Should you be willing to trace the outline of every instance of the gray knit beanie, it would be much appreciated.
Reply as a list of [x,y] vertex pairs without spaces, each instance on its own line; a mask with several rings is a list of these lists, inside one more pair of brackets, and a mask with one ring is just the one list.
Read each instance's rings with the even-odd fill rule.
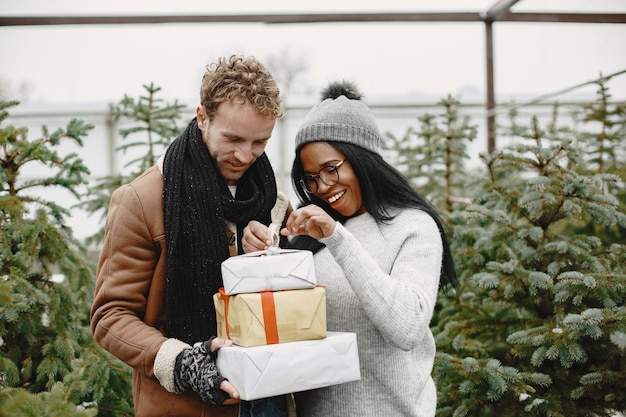
[[380,135],[378,126],[376,121],[367,105],[361,101],[361,95],[353,83],[342,81],[330,84],[327,88],[322,91],[322,101],[309,111],[296,136],[296,149],[300,149],[306,143],[321,141],[350,143],[361,147],[374,153],[380,153]]

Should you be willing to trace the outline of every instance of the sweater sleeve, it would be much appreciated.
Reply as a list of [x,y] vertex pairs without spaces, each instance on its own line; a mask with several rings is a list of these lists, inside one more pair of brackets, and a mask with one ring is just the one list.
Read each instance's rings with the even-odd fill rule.
[[388,342],[404,350],[410,350],[417,346],[428,331],[436,300],[440,276],[442,257],[442,240],[438,229],[433,219],[425,213],[417,210],[407,210],[398,215],[390,224],[374,229],[370,225],[368,230],[353,230],[362,239],[374,239],[375,245],[368,245],[370,252],[374,246],[377,252],[376,257],[391,257],[391,266],[388,272],[382,270],[372,253],[368,253],[359,239],[344,226],[338,222],[334,234],[320,241],[324,243],[342,269],[346,278],[357,297],[365,313]]

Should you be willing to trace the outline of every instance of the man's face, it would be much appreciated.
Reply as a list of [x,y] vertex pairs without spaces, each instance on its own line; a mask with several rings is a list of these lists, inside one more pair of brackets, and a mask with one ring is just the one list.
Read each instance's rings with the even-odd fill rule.
[[220,104],[212,122],[209,121],[202,106],[197,107],[197,117],[198,125],[202,133],[203,140],[207,147],[212,158],[216,161],[219,172],[225,178],[227,185],[235,185],[245,172],[264,151],[275,125],[276,119],[259,114],[254,106],[250,104],[245,104],[229,101]]

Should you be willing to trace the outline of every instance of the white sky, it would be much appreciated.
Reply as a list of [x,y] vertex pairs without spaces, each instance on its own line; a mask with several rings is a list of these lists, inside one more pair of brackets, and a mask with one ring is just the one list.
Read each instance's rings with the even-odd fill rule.
[[[437,100],[449,94],[461,99],[484,100],[485,91],[484,26],[480,23],[430,23],[309,24],[275,25],[251,24],[211,24],[97,25],[0,27],[0,83],[26,102],[49,103],[118,102],[125,94],[135,96],[143,92],[142,85],[152,82],[161,87],[164,96],[195,105],[201,76],[206,65],[220,55],[240,54],[253,55],[266,62],[270,57],[285,54],[291,62],[305,65],[292,96],[312,92],[316,99],[319,88],[331,80],[346,78],[356,81],[367,97],[401,96],[406,97],[429,96]],[[503,23],[494,24],[495,91],[504,101],[519,96],[529,98],[565,89],[626,68],[626,24],[595,24]],[[292,1],[282,0],[217,2],[213,1],[111,0],[104,2],[85,1],[1,0],[0,15],[68,15],[282,13],[344,11],[485,11],[497,0],[414,1],[406,0]],[[521,0],[513,11],[626,12],[626,0]],[[626,78],[625,74],[614,78],[609,85],[615,98],[626,99]],[[28,93],[22,97],[18,92],[25,86]],[[579,93],[592,95],[593,87]]]
[[[163,88],[159,96],[167,101],[175,99],[193,109],[197,105],[200,80],[206,65],[220,56],[235,54],[253,55],[267,63],[270,57],[285,56],[291,64],[306,67],[287,97],[287,102],[311,105],[317,101],[319,89],[329,81],[344,78],[356,81],[367,99],[398,98],[434,104],[450,93],[467,105],[485,100],[485,49],[484,26],[480,23],[430,23],[310,24],[274,25],[252,24],[181,24],[0,27],[0,87],[14,94],[7,98],[23,100],[20,109],[27,107],[105,109],[107,105],[117,103],[126,94],[134,98],[145,92],[142,85],[152,83]],[[626,69],[626,24],[557,24],[495,23],[494,30],[495,88],[501,102],[519,102],[565,89]],[[104,1],[74,0],[0,0],[0,16],[192,14],[405,11],[486,11],[496,0],[302,0],[229,1],[191,0],[110,0]],[[626,0],[521,0],[513,11],[626,12]],[[82,152],[94,175],[106,175],[105,126],[97,125],[90,138]],[[100,225],[93,219],[78,211],[69,220],[78,237],[84,237],[96,231]],[[615,99],[626,100],[626,73],[608,83]],[[575,91],[578,96],[594,98],[594,86]],[[291,160],[274,164],[286,172]],[[35,120],[35,125],[46,124],[47,120]],[[288,191],[289,185],[285,176],[283,189]],[[486,145],[482,142],[476,145],[481,152]],[[292,132],[287,130],[280,135],[288,138]],[[295,119],[288,129],[298,127]]]

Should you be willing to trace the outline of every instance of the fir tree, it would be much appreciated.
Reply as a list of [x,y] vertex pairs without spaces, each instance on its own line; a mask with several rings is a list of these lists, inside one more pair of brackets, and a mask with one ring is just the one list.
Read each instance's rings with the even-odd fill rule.
[[[619,202],[621,211],[626,212],[626,148],[623,144],[626,133],[626,102],[612,103],[611,96],[607,84],[607,80],[601,78],[596,82],[597,88],[597,98],[595,102],[584,105],[580,111],[575,114],[581,121],[583,129],[576,131],[577,142],[583,151],[583,158],[584,162],[575,167],[579,173],[585,174],[602,173],[614,174],[622,180],[607,184],[607,192],[615,195]],[[622,242],[626,239],[626,229],[619,226],[606,227],[594,222],[584,221],[580,224],[571,226],[572,230],[602,237],[605,241]]]
[[[62,143],[71,142],[82,147],[82,140],[93,127],[78,120],[71,120],[66,128],[50,132],[44,125],[42,138],[30,141],[27,128],[10,126],[0,127],[0,286],[0,415],[23,416],[57,415],[62,416],[129,415],[130,406],[129,397],[128,369],[95,346],[89,331],[89,309],[93,292],[94,265],[89,262],[84,246],[74,238],[64,219],[69,215],[68,209],[37,195],[39,189],[61,188],[78,198],[77,188],[85,183],[89,172],[75,152],[64,155],[57,152]],[[8,109],[20,103],[3,101],[0,105],[0,125],[9,117]],[[33,176],[32,172],[48,172],[40,177]],[[26,171],[31,176],[23,178]]]
[[567,225],[587,222],[612,227],[626,225],[626,215],[619,210],[619,201],[607,190],[621,181],[618,176],[590,169],[581,174],[580,166],[585,160],[573,137],[553,124],[544,131],[534,117],[529,129],[513,124],[514,134],[521,135],[518,144],[482,157],[486,170],[482,186],[474,190],[474,203],[464,211],[468,225],[455,227],[452,243],[460,279],[459,295],[441,298],[434,331],[438,348],[434,372],[439,394],[438,416],[610,416],[616,411],[626,411],[626,277],[624,269],[626,246],[621,242],[607,242],[592,234],[568,233]]
[[626,102],[616,103],[611,103],[611,95],[605,79],[601,78],[596,82],[597,88],[597,98],[595,102],[584,105],[581,112],[582,120],[586,130],[578,133],[578,142],[585,152],[587,163],[583,168],[597,173],[619,173],[624,174],[626,169],[626,148],[622,146],[626,133]]
[[127,173],[122,172],[100,178],[89,188],[81,203],[77,207],[82,208],[93,214],[100,212],[102,226],[100,230],[86,240],[88,244],[98,244],[102,242],[104,231],[104,223],[108,210],[108,205],[112,192],[121,185],[130,182],[145,170],[156,163],[157,159],[165,150],[170,143],[183,130],[178,124],[182,117],[182,110],[186,107],[177,102],[171,103],[164,103],[157,95],[162,89],[151,84],[143,86],[146,91],[146,95],[135,99],[126,95],[110,110],[116,121],[130,121],[132,125],[119,131],[123,139],[133,136],[136,140],[119,145],[115,151],[122,154],[131,151],[138,156],[127,163],[124,167]]
[[441,206],[448,212],[452,211],[453,201],[464,201],[465,162],[469,158],[466,151],[467,143],[475,139],[477,130],[476,126],[470,124],[469,117],[460,117],[458,110],[460,102],[451,96],[441,100],[438,104],[444,108],[444,113],[437,115],[427,113],[418,118],[420,125],[419,129],[409,128],[403,137],[399,138],[390,133],[386,134],[383,145],[387,156],[400,171],[412,182],[422,195],[426,196],[434,203]]

